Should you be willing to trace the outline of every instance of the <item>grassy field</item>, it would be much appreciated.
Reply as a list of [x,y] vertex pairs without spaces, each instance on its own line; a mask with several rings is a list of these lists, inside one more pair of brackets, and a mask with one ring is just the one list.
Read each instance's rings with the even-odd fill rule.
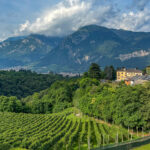
[[9,150],[26,150],[28,149],[20,148],[13,148],[11,149]]
[[[21,114],[11,113],[0,113],[0,150],[5,150],[3,145],[5,144],[6,150],[25,150],[23,148],[30,150],[67,150],[65,149],[72,150],[79,150],[77,149],[86,150],[88,147],[93,148],[98,147],[101,145],[106,145],[112,143],[126,141],[128,140],[128,132],[126,129],[112,125],[108,125],[104,123],[100,123],[93,119],[86,116],[83,116],[77,112],[73,109],[69,109],[62,113],[50,114],[27,114],[19,113]],[[16,148],[21,147],[17,149],[10,149],[12,148]],[[135,138],[137,137],[132,137]]]
[[146,145],[133,149],[134,150],[150,150],[150,144]]

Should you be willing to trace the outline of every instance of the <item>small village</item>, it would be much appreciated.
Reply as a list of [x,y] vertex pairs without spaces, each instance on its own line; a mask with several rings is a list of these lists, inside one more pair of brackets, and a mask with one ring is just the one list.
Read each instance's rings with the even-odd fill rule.
[[126,85],[133,85],[142,84],[146,82],[150,81],[150,66],[148,66],[146,67],[146,71],[144,74],[143,71],[135,68],[136,69],[128,69],[124,68],[117,70],[117,74],[116,72],[117,77],[117,81],[124,81]]

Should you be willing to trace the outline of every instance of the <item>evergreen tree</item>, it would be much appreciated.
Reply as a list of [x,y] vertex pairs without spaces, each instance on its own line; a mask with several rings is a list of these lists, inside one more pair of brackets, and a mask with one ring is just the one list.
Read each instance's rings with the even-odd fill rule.
[[112,70],[112,80],[115,80],[116,78],[116,71],[113,66],[110,66],[110,67]]
[[105,77],[103,78],[110,80],[115,80],[116,76],[116,72],[113,66],[106,66],[104,70],[104,75]]
[[90,67],[88,72],[88,76],[91,78],[100,79],[101,77],[101,70],[98,64],[94,63],[92,63]]
[[84,72],[83,76],[84,78],[88,77],[88,72]]

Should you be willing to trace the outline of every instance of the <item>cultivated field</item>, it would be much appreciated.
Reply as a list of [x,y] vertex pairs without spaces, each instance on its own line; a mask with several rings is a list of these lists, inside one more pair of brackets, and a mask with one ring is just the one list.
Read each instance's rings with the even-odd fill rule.
[[[19,113],[21,114],[11,113],[0,113],[0,146],[16,147],[25,148],[31,150],[53,150],[51,149],[58,150],[66,150],[66,149],[70,150],[74,149],[78,150],[79,148],[84,150],[84,149],[97,147],[112,143],[126,141],[132,137],[128,135],[128,131],[123,128],[109,125],[101,123],[88,117],[83,117],[75,115],[71,109],[62,113],[52,114],[44,114],[46,115],[38,114],[27,114]],[[136,138],[133,135],[132,138]]]

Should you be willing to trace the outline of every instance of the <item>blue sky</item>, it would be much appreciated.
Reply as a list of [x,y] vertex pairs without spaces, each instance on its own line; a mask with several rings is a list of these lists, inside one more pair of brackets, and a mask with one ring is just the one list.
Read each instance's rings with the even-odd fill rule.
[[76,30],[80,27],[85,25],[94,24],[105,26],[111,28],[122,29],[136,31],[141,31],[150,32],[150,0],[0,0],[0,41],[5,39],[11,36],[16,36],[27,35],[32,33],[36,33],[43,34],[51,36],[63,36],[71,33]]

